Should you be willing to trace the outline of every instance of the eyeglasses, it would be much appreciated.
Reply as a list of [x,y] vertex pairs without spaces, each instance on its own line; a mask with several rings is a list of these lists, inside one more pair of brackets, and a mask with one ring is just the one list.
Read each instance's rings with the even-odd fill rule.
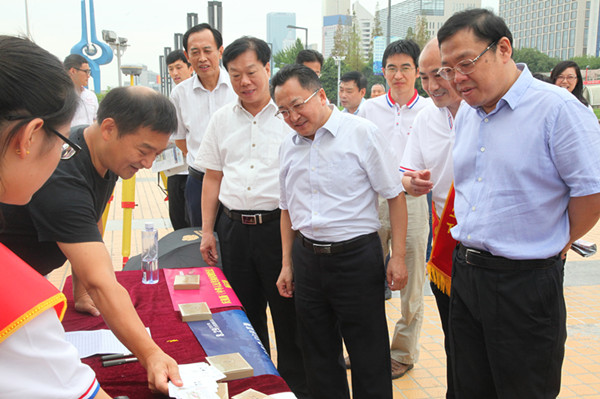
[[404,65],[399,68],[395,66],[389,66],[385,67],[385,72],[387,75],[394,76],[400,71],[402,75],[407,75],[414,70],[414,67],[406,65]]
[[575,75],[571,75],[563,76],[565,75],[560,75],[556,78],[556,82],[566,80],[569,82],[572,82],[576,80],[577,78],[577,76]]
[[[73,142],[56,130],[47,126],[44,126],[47,130],[59,137],[64,143],[62,147],[61,154],[61,159],[66,160],[71,158],[83,149],[77,144]],[[36,118],[32,116],[16,115],[9,115],[4,118],[9,121],[22,120],[33,119]]]
[[457,71],[464,75],[471,74],[475,69],[475,65],[476,61],[482,57],[485,53],[497,43],[497,41],[494,41],[474,59],[466,59],[458,62],[454,68],[448,67],[443,67],[438,70],[438,72],[444,79],[449,81],[454,79],[455,75],[455,71]]
[[79,71],[85,72],[88,76],[90,76],[92,71],[90,70],[92,69],[82,69],[75,67],[73,68]]
[[302,110],[308,101],[309,101],[318,93],[320,89],[317,89],[314,93],[310,95],[307,99],[300,103],[291,106],[291,108],[285,108],[278,110],[275,116],[281,115],[284,119],[288,119],[292,112],[299,114]]

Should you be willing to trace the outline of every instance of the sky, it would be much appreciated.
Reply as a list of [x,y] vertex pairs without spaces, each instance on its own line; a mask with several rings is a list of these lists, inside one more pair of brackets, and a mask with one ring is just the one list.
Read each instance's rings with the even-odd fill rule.
[[[189,0],[95,0],[94,5],[97,37],[101,40],[103,29],[115,31],[120,37],[127,37],[129,46],[121,58],[122,64],[146,64],[149,70],[159,72],[159,55],[163,54],[163,47],[173,47],[173,33],[184,33],[187,27],[187,13],[197,13],[199,22],[207,22],[207,1]],[[262,39],[266,39],[266,14],[270,12],[296,12],[296,25],[308,28],[309,44],[316,43],[321,48],[322,9],[321,0],[222,0],[223,14],[223,37],[225,46],[240,36],[251,35]],[[30,34],[35,42],[62,60],[70,53],[70,49],[81,40],[81,0],[28,0]],[[27,30],[25,0],[0,0],[0,34],[26,36]],[[102,88],[118,86],[118,73],[116,56],[111,63],[100,67]],[[378,2],[380,8],[387,7],[387,0],[359,0],[360,4],[374,14]],[[498,0],[482,0],[485,8]],[[298,31],[299,38],[303,39],[304,31]],[[393,5],[400,0],[392,0]],[[123,76],[123,81],[127,82],[127,77]]]

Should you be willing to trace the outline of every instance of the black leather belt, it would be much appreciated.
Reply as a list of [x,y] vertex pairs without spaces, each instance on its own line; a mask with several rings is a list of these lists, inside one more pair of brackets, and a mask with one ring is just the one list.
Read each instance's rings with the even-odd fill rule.
[[205,173],[197,170],[195,169],[190,166],[188,166],[188,168],[189,176],[202,180],[204,176]]
[[278,209],[271,211],[237,211],[231,210],[224,206],[222,208],[224,214],[228,216],[232,220],[241,222],[242,224],[251,225],[255,225],[262,224],[268,222],[272,220],[279,219],[281,211]]
[[459,255],[465,259],[466,263],[478,267],[493,269],[518,270],[537,269],[551,267],[559,258],[561,254],[545,259],[519,260],[508,259],[504,257],[492,255],[491,253],[482,250],[469,248],[459,243],[458,248]]
[[318,255],[329,255],[342,253],[361,246],[370,241],[377,236],[377,232],[359,236],[349,240],[338,242],[324,242],[312,240],[304,236],[302,233],[298,232],[297,234],[303,246],[311,250]]

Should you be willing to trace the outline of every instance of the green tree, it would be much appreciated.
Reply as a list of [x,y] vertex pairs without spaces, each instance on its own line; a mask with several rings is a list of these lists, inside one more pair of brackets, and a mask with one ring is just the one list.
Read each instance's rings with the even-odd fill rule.
[[365,61],[363,57],[362,50],[362,45],[361,38],[359,34],[359,24],[355,12],[353,12],[352,23],[348,30],[345,58],[344,62],[349,66],[351,70],[361,71],[365,65]]
[[276,67],[281,68],[286,65],[293,64],[295,63],[296,57],[299,52],[305,48],[301,40],[299,38],[295,41],[294,45],[282,50],[273,56],[273,61]]
[[383,36],[383,32],[381,24],[379,17],[380,17],[379,2],[376,3],[374,22],[374,25],[372,31],[371,39],[370,44],[368,56],[369,62],[372,66],[373,51],[374,43],[374,38],[378,36]]
[[331,52],[331,56],[344,56],[347,52],[347,48],[348,44],[347,35],[348,34],[346,25],[343,25],[341,17],[338,20],[338,24],[334,36],[334,44]]
[[419,46],[421,50],[430,39],[430,34],[428,28],[428,24],[426,16],[419,16],[417,18],[414,37],[412,38]]
[[[325,62],[321,71],[320,80],[329,100],[333,104],[337,104],[337,99],[339,90],[337,80],[338,68],[335,63],[334,59],[330,57]],[[347,72],[351,71],[350,67],[342,61],[340,68],[340,76]]]
[[415,40],[415,34],[412,28],[413,27],[408,27],[405,37],[406,40],[412,39],[410,40]]
[[547,55],[536,49],[532,48],[524,48],[520,49],[513,49],[513,53],[512,57],[514,61],[527,64],[529,69],[532,73],[541,72],[549,72],[559,60],[555,58],[551,58]]
[[600,67],[600,57],[596,57],[588,55],[584,56],[573,57],[572,60],[578,64],[582,71],[586,69],[587,66],[589,66],[589,69],[599,69]]

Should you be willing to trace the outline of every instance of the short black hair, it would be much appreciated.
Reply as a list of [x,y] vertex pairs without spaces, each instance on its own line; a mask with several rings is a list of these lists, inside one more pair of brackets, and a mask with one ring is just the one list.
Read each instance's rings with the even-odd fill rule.
[[583,79],[579,65],[575,61],[565,60],[567,61],[562,61],[556,64],[552,70],[550,76],[551,83],[556,84],[559,75],[565,70],[570,67],[574,68],[577,78],[577,82],[572,92],[573,95],[581,102],[588,107],[588,101],[584,98],[583,93]]
[[100,102],[97,114],[97,123],[100,125],[107,118],[113,118],[119,131],[119,137],[133,133],[138,129],[142,127],[147,127],[156,132],[167,134],[173,133],[177,128],[177,124],[176,111],[174,106],[168,98],[153,90],[138,86],[128,86],[115,88],[109,91],[103,100]]
[[271,94],[272,98],[274,95],[275,87],[284,85],[290,78],[296,78],[302,88],[313,91],[322,88],[322,85],[316,73],[311,69],[301,64],[290,64],[280,69],[271,81]]
[[367,85],[367,80],[362,73],[361,73],[357,71],[352,71],[345,73],[340,79],[340,81],[345,82],[347,82],[354,81],[359,91],[363,89],[366,89]]
[[[464,29],[468,29],[472,31],[475,37],[488,44],[496,42],[503,37],[507,37],[512,47],[513,43],[513,39],[512,34],[503,19],[487,9],[478,8],[476,9],[470,9],[458,12],[452,15],[443,25],[438,31],[437,37],[440,46],[446,40],[458,32]],[[495,45],[490,49],[495,51]]]
[[207,23],[202,23],[197,25],[196,25],[187,30],[183,36],[182,40],[185,51],[188,52],[188,40],[190,35],[194,33],[203,31],[204,30],[211,30],[217,49],[221,48],[223,44],[222,34],[216,29]]
[[319,62],[322,68],[324,63],[324,59],[322,54],[315,50],[309,49],[304,49],[299,52],[296,57],[296,64],[303,64],[306,62]]
[[183,50],[174,50],[167,55],[166,60],[166,65],[168,66],[180,60],[184,63],[185,63],[189,68],[190,64],[187,59]]
[[[10,143],[21,127],[36,118],[44,119],[44,127],[58,128],[71,122],[78,105],[79,97],[73,87],[73,83],[64,68],[64,64],[55,56],[37,45],[28,39],[4,35],[0,35],[0,100],[0,158],[4,155]],[[44,129],[48,139],[55,137],[51,131]],[[19,120],[9,129],[5,128],[12,120]]]
[[254,37],[244,36],[237,39],[226,47],[223,53],[222,58],[224,67],[228,70],[228,63],[235,59],[243,53],[249,50],[253,50],[256,54],[257,59],[265,66],[270,61],[271,51],[269,45],[264,41]]
[[418,60],[420,53],[420,49],[417,43],[410,39],[403,39],[392,42],[388,45],[385,50],[383,55],[382,62],[382,67],[385,68],[388,57],[398,54],[405,54],[411,57],[415,66],[418,67]]
[[89,61],[81,55],[77,54],[70,54],[65,58],[63,62],[64,68],[68,71],[72,68],[79,68],[83,65],[81,64],[88,63],[89,65]]

